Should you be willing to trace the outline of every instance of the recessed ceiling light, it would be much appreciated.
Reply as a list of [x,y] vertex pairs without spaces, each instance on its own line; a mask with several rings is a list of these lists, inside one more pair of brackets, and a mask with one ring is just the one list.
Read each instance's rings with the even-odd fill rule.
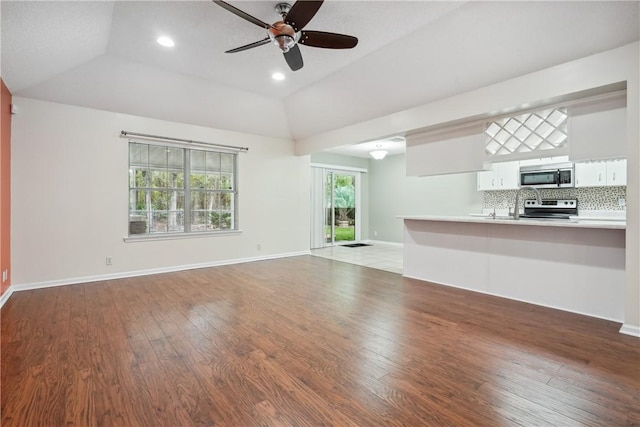
[[167,47],[171,47],[175,46],[175,42],[170,38],[165,36],[162,36],[158,38],[157,41],[160,45]]
[[272,74],[272,77],[274,80],[281,81],[285,79],[285,75],[283,73],[277,72]]

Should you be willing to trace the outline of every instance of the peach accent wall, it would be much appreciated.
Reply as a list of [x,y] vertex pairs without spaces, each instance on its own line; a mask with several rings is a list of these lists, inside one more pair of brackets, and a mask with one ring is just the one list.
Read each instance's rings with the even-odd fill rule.
[[0,79],[1,120],[0,125],[1,134],[0,139],[0,281],[1,283],[2,272],[7,270],[8,274],[7,280],[1,284],[0,295],[4,293],[11,283],[11,269],[10,233],[11,193],[11,108],[12,96],[4,82]]

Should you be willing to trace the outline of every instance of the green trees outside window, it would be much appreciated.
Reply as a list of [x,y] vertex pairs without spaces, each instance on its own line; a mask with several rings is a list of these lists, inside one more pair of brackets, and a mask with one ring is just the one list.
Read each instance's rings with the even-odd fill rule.
[[129,202],[130,234],[187,233],[236,229],[235,206],[236,198],[235,179],[236,155],[231,153],[147,144],[130,141],[129,179],[130,204]]

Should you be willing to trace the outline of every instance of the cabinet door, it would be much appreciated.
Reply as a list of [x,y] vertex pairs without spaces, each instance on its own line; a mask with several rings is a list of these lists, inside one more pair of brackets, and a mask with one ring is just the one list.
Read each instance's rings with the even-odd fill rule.
[[491,170],[487,171],[477,172],[477,187],[478,191],[494,190],[497,189],[496,173],[494,169],[495,165],[493,165]]
[[569,162],[569,156],[554,156],[554,157],[532,158],[534,159],[521,160],[518,162],[520,166],[529,166],[549,164],[558,163],[562,163]]
[[627,167],[627,163],[626,159],[622,159],[618,160],[607,161],[607,186],[624,186],[627,184],[626,173]]
[[589,162],[585,163],[575,163],[575,187],[592,187],[605,186],[607,178],[607,166],[606,162]]
[[519,189],[519,162],[515,161],[516,162],[508,162],[496,164],[496,183],[499,190]]

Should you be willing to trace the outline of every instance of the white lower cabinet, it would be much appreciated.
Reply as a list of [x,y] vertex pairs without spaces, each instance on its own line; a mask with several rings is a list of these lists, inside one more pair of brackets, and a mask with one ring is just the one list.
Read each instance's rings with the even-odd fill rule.
[[575,163],[575,187],[581,187],[617,186],[622,186],[626,185],[626,159],[619,160],[599,161],[580,163]]
[[514,162],[495,163],[492,165],[492,169],[488,171],[478,172],[477,177],[477,191],[494,190],[502,190],[517,189],[519,185],[519,162],[513,161]]

